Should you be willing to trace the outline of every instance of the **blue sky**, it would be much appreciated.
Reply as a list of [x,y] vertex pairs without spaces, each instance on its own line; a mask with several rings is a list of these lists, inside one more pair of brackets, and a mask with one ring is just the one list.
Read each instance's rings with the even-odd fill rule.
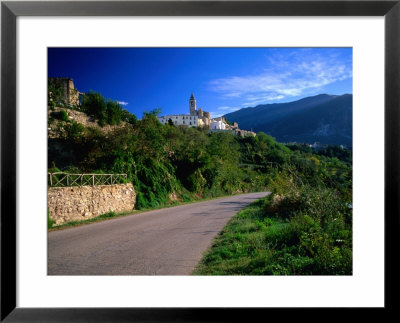
[[192,91],[195,95],[198,107],[210,112],[213,118],[242,108],[255,106],[259,104],[287,102],[322,93],[339,95],[352,92],[352,48],[347,48],[48,48],[48,77],[68,77],[73,79],[76,88],[83,93],[92,90],[101,93],[104,97],[118,101],[140,119],[145,111],[161,108],[161,115],[188,113],[188,102]]

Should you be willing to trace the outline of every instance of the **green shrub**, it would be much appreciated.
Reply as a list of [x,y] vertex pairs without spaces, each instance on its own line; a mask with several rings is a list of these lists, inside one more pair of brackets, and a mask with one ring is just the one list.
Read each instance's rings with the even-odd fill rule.
[[100,126],[104,126],[107,119],[106,113],[107,105],[105,100],[103,96],[99,93],[92,91],[90,91],[90,92],[84,95],[82,99],[82,107],[85,112],[89,115],[97,119]]
[[55,102],[53,101],[49,101],[48,105],[51,111],[54,111],[56,106]]
[[130,112],[125,109],[122,109],[121,114],[121,120],[126,122],[132,125],[136,125],[137,123],[137,119],[135,115],[130,113]]
[[48,172],[51,173],[60,172],[62,171],[53,164],[49,169],[48,167]]
[[188,195],[184,193],[182,193],[181,196],[184,202],[188,202],[192,201],[192,198]]
[[68,114],[65,110],[61,110],[56,112],[51,112],[50,115],[53,118],[61,121],[68,122],[69,120]]
[[145,198],[143,194],[139,191],[138,190],[136,197],[136,203],[135,208],[139,210],[141,209],[145,209],[149,207],[148,201]]
[[70,138],[74,140],[81,138],[85,130],[85,127],[81,124],[74,121],[72,121],[64,128],[66,132],[68,138]]
[[55,221],[50,218],[49,211],[48,212],[48,222],[47,220],[48,224],[48,229],[52,228],[55,223]]
[[122,117],[122,108],[120,104],[116,101],[112,101],[110,99],[107,103],[106,109],[107,119],[108,124],[113,125],[115,125],[120,124]]

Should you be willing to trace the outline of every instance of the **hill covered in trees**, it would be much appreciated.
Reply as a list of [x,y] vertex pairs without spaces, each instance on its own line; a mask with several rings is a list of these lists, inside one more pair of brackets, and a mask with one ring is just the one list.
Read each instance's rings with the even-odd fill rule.
[[[260,230],[260,238],[268,225],[266,217],[273,214],[279,218],[286,233],[279,238],[269,231],[269,247],[281,250],[276,259],[286,257],[286,268],[295,267],[296,271],[265,269],[264,273],[351,274],[351,232],[352,222],[351,218],[352,184],[351,152],[338,147],[315,153],[305,145],[283,145],[267,134],[259,132],[256,137],[240,137],[224,132],[211,133],[205,128],[191,128],[160,123],[157,119],[157,111],[146,112],[140,120],[116,103],[105,99],[98,93],[92,92],[85,95],[80,107],[69,107],[49,100],[49,128],[54,133],[48,140],[48,159],[49,171],[57,171],[87,173],[125,173],[137,192],[137,209],[151,208],[174,204],[181,202],[246,192],[271,190],[273,194],[258,212],[253,224],[239,229],[248,232]],[[98,124],[95,126],[85,125],[70,118],[72,111],[79,111]],[[233,245],[235,239],[244,239],[240,233],[227,242]],[[109,124],[114,126],[103,131]],[[220,257],[230,257],[228,253]],[[258,258],[263,253],[257,253]]]
[[[57,108],[55,113],[50,112],[49,127],[55,134],[49,141],[49,153],[48,158],[49,168],[57,168],[64,171],[126,173],[138,192],[138,207],[149,207],[167,203],[171,194],[184,199],[186,195],[214,196],[267,189],[270,180],[280,173],[294,173],[313,181],[318,180],[323,182],[343,185],[347,187],[350,179],[349,165],[342,162],[331,153],[330,157],[312,152],[310,148],[305,149],[300,145],[282,145],[266,134],[259,131],[256,137],[240,137],[227,133],[209,133],[207,128],[198,128],[176,127],[172,125],[162,125],[156,118],[157,111],[145,113],[140,121],[126,110],[124,118],[106,117],[99,123],[109,130],[103,131],[101,126],[86,126],[67,117],[74,110]],[[97,117],[99,111],[92,107],[99,104],[105,116],[109,115],[103,103],[98,104],[97,100],[107,102],[99,94],[91,93],[79,109],[88,116]],[[346,150],[337,147],[337,157]],[[107,128],[107,123],[114,124],[115,128]]]
[[274,104],[266,104],[242,109],[225,115],[224,117],[231,122],[237,122],[245,129],[252,129],[257,132],[262,131],[273,136],[280,142],[287,142],[310,143],[319,142],[323,144],[352,146],[352,94],[347,94],[339,96],[333,95],[322,94],[315,96],[306,98],[293,102]]

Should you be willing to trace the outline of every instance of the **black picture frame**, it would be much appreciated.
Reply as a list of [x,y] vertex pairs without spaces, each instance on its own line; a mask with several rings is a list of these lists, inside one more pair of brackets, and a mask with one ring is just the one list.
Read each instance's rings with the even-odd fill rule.
[[[16,161],[16,20],[18,16],[384,16],[385,20],[385,187],[385,308],[367,312],[370,317],[382,318],[382,311],[396,311],[399,280],[395,262],[398,257],[399,235],[399,178],[400,149],[399,144],[400,98],[400,0],[390,1],[265,1],[85,1],[62,2],[52,1],[2,1],[1,6],[1,296],[1,321],[10,322],[85,322],[89,321],[104,322],[112,322],[145,321],[149,322],[224,321],[239,321],[244,314],[250,321],[255,320],[258,315],[265,315],[265,309],[189,308],[52,308],[16,308]],[[271,311],[282,311],[287,309],[267,309]],[[297,309],[301,316],[305,310]]]

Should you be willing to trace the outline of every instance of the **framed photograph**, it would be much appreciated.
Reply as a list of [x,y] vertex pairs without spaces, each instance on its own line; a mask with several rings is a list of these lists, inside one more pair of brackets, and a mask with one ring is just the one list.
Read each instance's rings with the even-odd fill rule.
[[[236,321],[239,315],[252,315],[273,308],[371,308],[393,310],[396,304],[392,295],[398,285],[394,262],[399,230],[398,190],[400,81],[400,3],[396,1],[75,1],[3,1],[1,7],[1,188],[1,320],[12,322],[33,320],[61,322],[108,321]],[[210,236],[203,244],[208,246],[225,223],[220,216],[213,219],[214,229],[205,226],[192,232],[182,249],[178,242],[150,247],[160,259],[173,246],[172,258],[181,258],[175,267],[144,258],[136,265],[105,266],[105,259],[119,253],[124,260],[144,247],[124,240],[110,246],[85,239],[86,231],[67,230],[48,233],[49,224],[59,226],[101,215],[110,217],[133,208],[129,203],[135,187],[139,187],[135,203],[145,210],[160,202],[156,176],[168,177],[165,169],[156,169],[157,152],[169,150],[176,154],[166,166],[177,170],[176,181],[183,189],[164,192],[172,205],[192,199],[262,191],[267,181],[254,167],[262,167],[268,175],[268,190],[287,173],[287,183],[304,182],[294,171],[301,168],[308,180],[320,162],[324,164],[324,181],[347,197],[344,212],[332,214],[332,227],[336,226],[330,253],[319,252],[328,236],[308,214],[292,221],[299,228],[311,228],[296,248],[305,250],[299,257],[293,256],[293,245],[276,255],[282,263],[267,266],[261,265],[262,251],[256,261],[222,263],[212,270],[213,253],[192,272],[199,259],[191,258],[195,247],[189,243],[195,235]],[[191,145],[184,136],[194,136],[210,142],[195,150],[196,156],[207,155],[201,167],[195,170],[177,154],[189,154]],[[290,225],[258,217],[252,225],[264,233],[247,237],[258,245],[265,244],[274,226]],[[266,156],[254,154],[237,161],[235,155],[247,156],[242,147],[251,147],[254,140],[277,149],[268,156],[268,163],[259,162]],[[107,186],[99,194],[116,208],[110,210],[92,199],[90,207],[83,203],[86,184],[93,197],[96,185]],[[68,206],[50,202],[65,191],[77,191],[77,215]],[[126,165],[130,161],[139,167],[139,161],[130,155],[145,152],[152,158],[139,160],[153,175],[132,173]],[[336,199],[319,191],[310,212],[335,205]],[[278,212],[276,205],[289,198],[276,189],[263,210]],[[224,190],[204,184],[224,169],[226,174]],[[300,134],[293,132],[301,114],[282,116],[285,109],[305,112],[300,123],[308,130]],[[340,123],[331,106],[349,108],[345,122]],[[159,130],[141,143],[137,134],[152,127]],[[161,131],[163,136],[175,139],[175,145],[157,146]],[[207,210],[192,207],[199,228]],[[328,265],[314,269],[310,264],[315,253]],[[312,128],[314,118],[326,109],[325,123]],[[230,172],[243,177],[243,182],[235,184],[228,179]],[[261,111],[256,118],[244,114],[255,105]],[[328,150],[330,143],[340,146],[340,156]],[[249,201],[230,201],[241,206],[262,195],[246,196]],[[295,151],[290,163],[284,163],[285,152]],[[285,146],[280,149],[272,138],[259,131],[268,132]],[[236,244],[232,243],[218,255],[232,252]],[[143,240],[147,246],[161,231],[156,230],[155,235]],[[132,139],[137,147],[124,155]],[[227,162],[231,157],[241,166],[237,169]],[[102,131],[110,131],[116,139],[111,141]],[[183,218],[178,214],[175,226],[183,225]],[[352,160],[342,152],[351,147]],[[80,167],[69,168],[68,157]],[[123,232],[130,235],[143,234],[129,229]],[[81,145],[77,151],[71,145],[72,141]],[[141,101],[131,93],[143,93]],[[68,144],[69,156],[61,150]],[[63,244],[62,235],[72,244]],[[67,238],[66,231],[77,233]],[[107,228],[98,237],[106,237]],[[88,258],[96,260],[89,266]]]

